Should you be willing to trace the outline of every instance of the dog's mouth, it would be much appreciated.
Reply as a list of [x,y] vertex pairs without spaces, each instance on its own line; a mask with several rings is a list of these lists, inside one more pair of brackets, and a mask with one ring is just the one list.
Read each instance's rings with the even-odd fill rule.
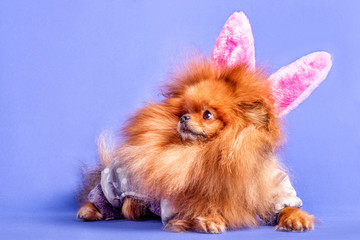
[[200,138],[206,138],[205,134],[198,132],[193,129],[187,124],[183,124],[179,122],[177,127],[177,131],[178,131],[180,135],[183,140],[194,140]]

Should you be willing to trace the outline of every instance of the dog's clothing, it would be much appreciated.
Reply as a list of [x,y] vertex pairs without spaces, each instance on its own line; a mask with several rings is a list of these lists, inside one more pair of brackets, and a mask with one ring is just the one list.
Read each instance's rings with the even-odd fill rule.
[[[121,209],[125,198],[128,197],[140,200],[146,202],[150,211],[154,214],[161,217],[163,224],[164,224],[176,214],[176,209],[172,206],[170,201],[165,199],[157,200],[147,195],[140,193],[132,183],[131,178],[127,173],[126,169],[122,168],[118,161],[114,160],[101,172],[101,183],[99,184],[89,193],[88,198],[91,203],[96,207],[106,220],[120,218],[122,218]],[[276,202],[274,213],[274,215],[267,219],[263,219],[266,224],[273,225],[277,223],[277,215],[284,207],[302,207],[302,200],[296,196],[296,192],[291,184],[289,177],[284,171],[278,170],[273,176],[279,184],[275,194]]]
[[157,200],[139,192],[133,185],[131,181],[131,177],[127,174],[126,169],[122,168],[118,162],[114,160],[101,172],[101,183],[96,186],[88,195],[88,199],[100,212],[105,220],[120,218],[122,218],[121,209],[126,196],[132,198],[146,202],[147,206],[151,213],[161,217],[163,223],[165,224],[176,212],[167,199]]

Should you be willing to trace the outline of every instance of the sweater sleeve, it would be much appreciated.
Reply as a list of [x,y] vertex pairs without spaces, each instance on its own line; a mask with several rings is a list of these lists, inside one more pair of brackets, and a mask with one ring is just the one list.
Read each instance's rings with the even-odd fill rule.
[[296,192],[290,181],[290,179],[287,173],[286,173],[282,170],[278,169],[273,175],[276,186],[274,197],[275,199],[274,212],[273,216],[269,217],[268,219],[264,219],[265,223],[270,225],[274,225],[277,224],[278,218],[277,220],[278,215],[281,211],[283,209],[286,207],[293,207],[300,208],[302,205],[302,200],[298,197]]

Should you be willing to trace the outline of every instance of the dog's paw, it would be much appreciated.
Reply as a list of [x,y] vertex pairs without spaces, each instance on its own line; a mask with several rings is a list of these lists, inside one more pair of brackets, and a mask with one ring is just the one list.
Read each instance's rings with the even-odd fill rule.
[[300,209],[291,207],[286,207],[280,212],[279,217],[279,222],[277,226],[275,226],[275,229],[280,231],[299,232],[309,231],[314,229],[314,217],[306,212]]
[[221,218],[214,218],[202,217],[198,217],[194,219],[193,224],[193,230],[198,232],[213,233],[221,233],[225,232],[226,228],[225,223]]
[[77,214],[77,218],[82,220],[85,221],[93,221],[102,220],[103,218],[102,214],[95,208],[93,204],[89,203],[86,204],[80,208]]
[[191,220],[175,219],[169,221],[166,225],[164,229],[168,231],[177,232],[193,231],[197,232],[210,233],[216,234],[225,232],[226,228],[225,222],[220,218],[219,218],[197,217],[196,218]]
[[136,221],[143,219],[146,215],[147,211],[147,206],[145,202],[143,201],[126,197],[128,198],[125,198],[122,208],[122,213],[125,219]]
[[191,226],[190,221],[181,219],[173,219],[169,221],[168,221],[166,225],[164,226],[164,230],[171,232],[185,232],[189,230],[190,230]]

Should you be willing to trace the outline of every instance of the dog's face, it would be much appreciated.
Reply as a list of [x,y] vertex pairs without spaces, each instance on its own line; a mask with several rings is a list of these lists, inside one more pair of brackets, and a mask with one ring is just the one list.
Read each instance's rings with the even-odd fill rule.
[[183,92],[178,97],[180,100],[180,111],[176,114],[180,117],[177,126],[177,130],[183,142],[202,141],[210,140],[214,138],[226,128],[237,126],[236,127],[239,131],[249,125],[254,125],[257,127],[266,127],[269,123],[269,108],[264,102],[262,98],[263,93],[262,88],[248,84],[242,75],[239,79],[235,78],[231,80],[224,78],[211,76],[207,78],[199,79],[199,81],[185,88]]
[[231,101],[225,97],[232,93],[227,85],[215,80],[210,79],[208,80],[202,81],[186,89],[182,97],[183,101],[182,106],[182,112],[177,126],[177,130],[183,141],[196,141],[194,140],[202,141],[211,139],[217,135],[226,125],[226,115],[223,110],[230,107]]
[[203,139],[203,140],[207,139],[211,137],[223,127],[223,122],[216,118],[216,114],[215,110],[204,109],[206,110],[194,113],[189,113],[181,116],[180,120],[177,126],[177,130],[181,136],[182,140],[199,140]]

